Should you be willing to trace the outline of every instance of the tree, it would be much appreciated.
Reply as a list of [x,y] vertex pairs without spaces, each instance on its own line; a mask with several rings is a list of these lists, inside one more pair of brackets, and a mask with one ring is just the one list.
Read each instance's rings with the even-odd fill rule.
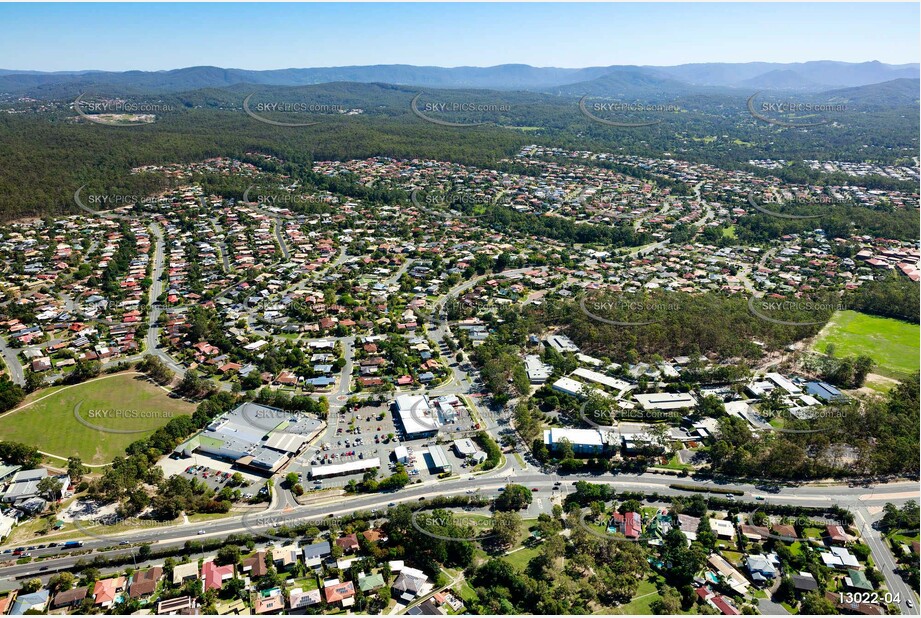
[[666,576],[670,583],[680,586],[689,584],[704,565],[706,558],[706,552],[699,543],[693,542],[689,548],[686,544],[686,536],[677,528],[672,528],[665,537],[662,558],[663,562],[666,566]]
[[75,580],[74,574],[65,571],[52,576],[49,578],[48,585],[49,589],[56,593],[71,589]]
[[21,592],[26,593],[30,593],[35,592],[41,588],[43,584],[40,578],[33,578],[23,583],[21,588]]
[[246,588],[245,581],[237,577],[233,577],[224,584],[222,590],[230,594],[235,598],[241,598],[241,595]]
[[833,603],[818,593],[813,592],[804,596],[801,607],[800,613],[804,615],[833,615],[838,613]]
[[241,552],[239,546],[235,545],[223,545],[218,551],[214,562],[219,565],[234,565],[238,563],[241,557]]
[[495,506],[498,511],[515,511],[523,509],[530,505],[532,498],[532,493],[528,488],[521,485],[513,484],[507,484],[504,491],[495,501]]
[[39,494],[47,496],[53,500],[57,500],[63,487],[63,484],[57,477],[47,476],[39,481],[37,487]]
[[655,615],[677,615],[681,609],[681,598],[675,589],[666,585],[659,593],[659,598],[652,602],[650,606]]
[[558,444],[557,450],[559,454],[560,459],[565,460],[569,460],[574,458],[575,456],[574,450],[571,442],[566,438],[562,438]]
[[89,473],[89,468],[83,465],[81,457],[69,457],[67,461],[67,471],[68,475],[75,484],[80,482],[85,474]]
[[520,534],[522,525],[521,516],[515,512],[496,512],[493,518],[492,534],[496,536],[498,542],[505,546],[510,546],[516,543]]

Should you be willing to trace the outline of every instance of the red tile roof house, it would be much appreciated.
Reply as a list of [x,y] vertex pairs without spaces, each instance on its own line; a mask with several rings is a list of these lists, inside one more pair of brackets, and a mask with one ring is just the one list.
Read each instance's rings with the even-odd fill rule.
[[351,606],[354,602],[355,589],[353,582],[339,583],[337,579],[333,582],[325,586],[324,591],[327,604],[332,604],[340,601],[343,607]]
[[851,539],[845,532],[843,527],[839,525],[826,525],[826,535],[831,543],[840,544],[845,544]]
[[359,549],[359,545],[357,535],[353,533],[336,539],[335,544],[345,552],[348,553],[356,551]]
[[285,608],[285,601],[284,597],[279,589],[275,589],[267,596],[258,593],[254,607],[254,613],[258,615],[274,614],[281,613]]
[[740,612],[736,608],[729,604],[725,597],[718,595],[713,597],[710,602],[718,609],[720,610],[723,615],[740,615]]
[[615,525],[620,532],[629,538],[638,538],[642,531],[641,519],[639,514],[635,512],[629,512],[623,515],[616,511],[614,518]]
[[201,573],[201,577],[204,583],[204,590],[220,590],[223,586],[224,582],[234,577],[234,565],[217,566],[213,561],[208,561],[203,564]]
[[389,539],[384,532],[380,529],[368,529],[370,530],[363,531],[362,534],[367,541],[374,542],[385,542]]
[[94,604],[106,608],[110,607],[114,602],[118,592],[123,591],[125,587],[126,581],[124,577],[110,578],[105,580],[97,581],[94,587],[93,595],[94,599]]

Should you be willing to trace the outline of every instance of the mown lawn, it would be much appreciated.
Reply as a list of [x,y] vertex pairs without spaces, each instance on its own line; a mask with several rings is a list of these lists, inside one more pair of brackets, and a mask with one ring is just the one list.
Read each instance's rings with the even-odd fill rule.
[[639,584],[633,599],[628,603],[617,608],[613,613],[627,615],[653,615],[651,604],[660,597],[659,596],[655,583],[649,580],[643,580]]
[[919,337],[920,330],[919,325],[888,318],[882,318],[852,311],[838,311],[833,314],[829,322],[822,330],[813,347],[817,352],[826,353],[828,344],[834,344],[836,357],[864,354],[873,359],[877,366],[871,371],[894,378],[902,379],[921,368]]
[[[80,456],[85,464],[107,464],[133,442],[148,436],[175,416],[194,413],[194,406],[182,400],[169,397],[167,392],[134,374],[124,373],[112,375],[70,387],[42,390],[32,396],[25,407],[0,417],[0,439],[24,443],[63,459],[72,456]],[[84,424],[75,418],[78,413]],[[124,433],[112,433],[111,429]]]
[[539,554],[539,547],[533,548],[522,548],[510,554],[502,556],[501,559],[523,572],[527,567],[530,560]]

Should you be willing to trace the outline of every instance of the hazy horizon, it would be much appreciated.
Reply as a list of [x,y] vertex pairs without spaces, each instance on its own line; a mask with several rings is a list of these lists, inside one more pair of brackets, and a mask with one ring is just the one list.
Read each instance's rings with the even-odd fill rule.
[[895,65],[919,63],[921,7],[916,3],[790,3],[646,4],[619,3],[393,4],[144,4],[50,5],[13,3],[0,5],[0,17],[7,26],[0,48],[4,70],[54,72],[105,71],[166,71],[198,66],[259,70],[287,68],[320,68],[396,64],[452,68],[523,64],[536,67],[577,68],[617,65],[662,66],[708,63],[784,63],[829,60],[852,63],[877,61]]

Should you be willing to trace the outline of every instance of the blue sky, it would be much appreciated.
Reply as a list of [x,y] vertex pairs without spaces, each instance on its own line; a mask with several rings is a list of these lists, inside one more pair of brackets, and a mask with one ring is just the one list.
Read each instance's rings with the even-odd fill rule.
[[538,66],[576,67],[621,64],[667,65],[694,62],[718,62],[838,60],[900,63],[919,62],[919,3],[629,4],[243,4],[135,4],[0,4],[0,68],[24,70],[160,70],[199,65],[254,69],[396,63],[447,66],[523,63]]

